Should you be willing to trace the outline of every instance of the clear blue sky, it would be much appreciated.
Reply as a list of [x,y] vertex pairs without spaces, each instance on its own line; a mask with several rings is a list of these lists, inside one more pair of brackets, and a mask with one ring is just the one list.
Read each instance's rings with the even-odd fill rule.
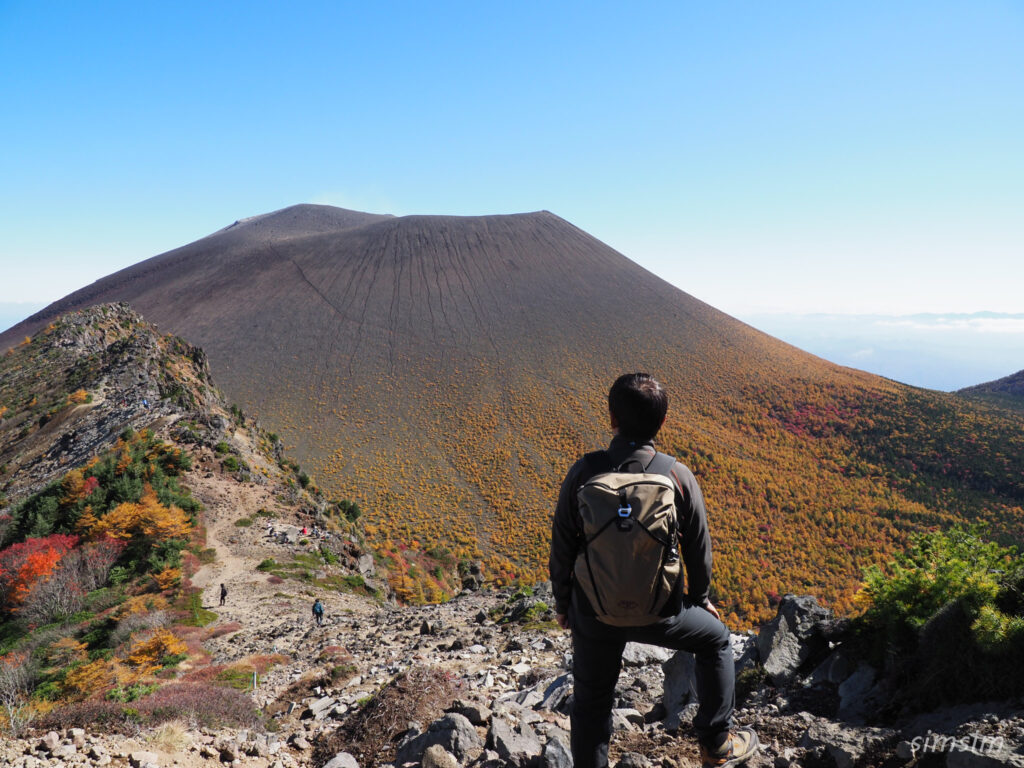
[[977,2],[509,3],[13,2],[0,0],[0,302],[52,300],[112,271],[205,235],[237,219],[306,201],[379,212],[477,214],[550,209],[684,289],[727,312],[1020,312],[1024,305],[1024,2]]

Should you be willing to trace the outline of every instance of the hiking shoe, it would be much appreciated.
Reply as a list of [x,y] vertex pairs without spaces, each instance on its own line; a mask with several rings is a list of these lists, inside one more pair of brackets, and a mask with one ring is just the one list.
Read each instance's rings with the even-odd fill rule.
[[756,753],[759,747],[758,737],[752,728],[741,728],[732,731],[720,747],[716,749],[700,746],[700,754],[702,762],[702,768],[730,768],[744,762]]

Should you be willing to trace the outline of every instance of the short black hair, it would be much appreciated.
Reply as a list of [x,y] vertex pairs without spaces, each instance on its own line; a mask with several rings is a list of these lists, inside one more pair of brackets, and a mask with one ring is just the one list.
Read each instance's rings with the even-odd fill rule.
[[621,375],[613,384],[608,395],[609,410],[617,422],[620,435],[633,440],[652,440],[658,432],[665,418],[668,408],[668,396],[658,381],[649,374],[640,372]]

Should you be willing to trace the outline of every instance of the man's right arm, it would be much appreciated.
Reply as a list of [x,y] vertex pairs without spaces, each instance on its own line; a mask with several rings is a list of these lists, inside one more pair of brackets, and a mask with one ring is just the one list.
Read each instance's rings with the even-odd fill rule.
[[579,533],[573,507],[579,465],[577,462],[569,471],[561,486],[552,524],[552,539],[549,563],[549,571],[555,603],[556,614],[564,616],[568,613],[572,589],[572,575],[579,545]]

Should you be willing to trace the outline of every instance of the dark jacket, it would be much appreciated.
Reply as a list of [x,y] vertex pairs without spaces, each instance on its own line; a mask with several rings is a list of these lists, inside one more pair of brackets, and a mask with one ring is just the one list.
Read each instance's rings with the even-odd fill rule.
[[[574,590],[578,609],[590,615],[594,613],[580,589],[573,590],[573,569],[581,546],[577,499],[576,495],[578,488],[598,471],[582,457],[570,469],[561,487],[552,525],[552,541],[549,569],[557,613],[567,614]],[[676,487],[676,505],[681,554],[686,573],[687,600],[695,604],[702,604],[708,599],[712,564],[711,544],[703,498],[698,483],[690,470],[677,461],[670,472]],[[635,458],[646,466],[656,451],[653,441],[631,441],[616,435],[607,450],[609,463],[616,467]]]

